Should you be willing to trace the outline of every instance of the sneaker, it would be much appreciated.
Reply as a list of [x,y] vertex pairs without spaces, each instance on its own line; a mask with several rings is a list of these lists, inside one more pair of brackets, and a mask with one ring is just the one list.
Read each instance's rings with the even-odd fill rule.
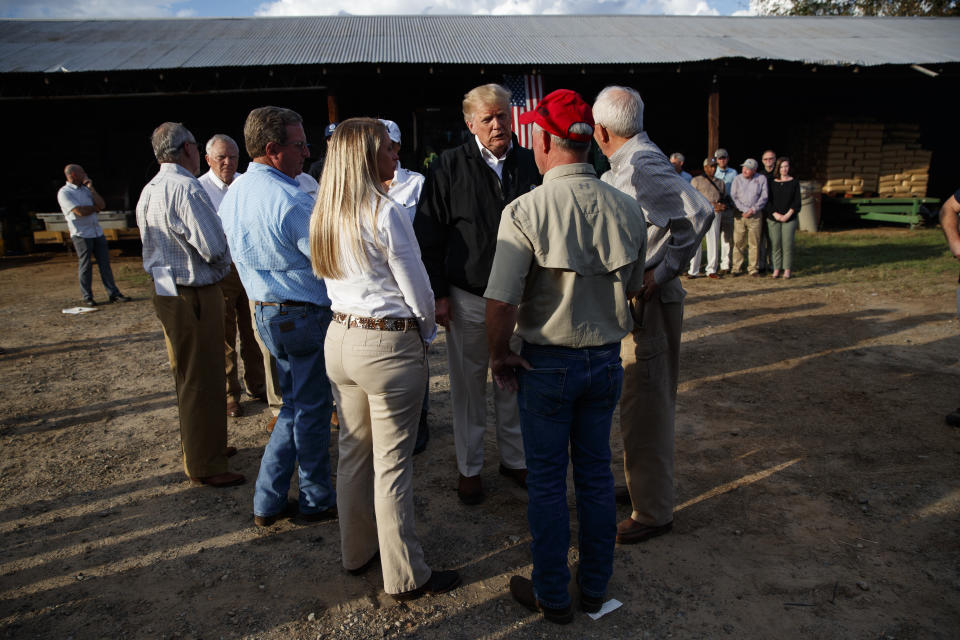
[[131,298],[122,294],[117,294],[115,295],[111,295],[109,299],[111,303],[120,302],[129,302],[133,300]]

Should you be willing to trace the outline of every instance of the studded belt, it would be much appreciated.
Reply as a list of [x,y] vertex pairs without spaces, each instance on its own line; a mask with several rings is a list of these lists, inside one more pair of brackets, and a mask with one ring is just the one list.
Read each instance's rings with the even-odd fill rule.
[[418,320],[411,318],[373,318],[356,316],[337,312],[332,313],[334,321],[347,326],[372,330],[391,331],[400,331],[419,330]]

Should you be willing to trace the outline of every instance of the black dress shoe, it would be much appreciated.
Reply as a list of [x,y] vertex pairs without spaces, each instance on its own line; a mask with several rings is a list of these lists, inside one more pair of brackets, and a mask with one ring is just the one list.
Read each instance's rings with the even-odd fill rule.
[[82,300],[82,305],[85,306],[89,307],[93,307],[97,306],[97,303],[91,298],[86,298]]
[[509,478],[514,481],[515,484],[521,488],[526,488],[526,479],[528,472],[527,468],[516,469],[512,469],[500,464],[499,469],[499,474]]
[[289,518],[296,515],[298,512],[298,502],[289,499],[283,510],[279,513],[267,516],[260,516],[254,515],[254,524],[259,527],[268,527],[273,525],[277,520]]
[[558,609],[544,606],[535,597],[532,580],[516,575],[510,578],[510,593],[516,601],[531,611],[541,613],[546,620],[559,624],[567,624],[573,621],[574,615],[571,606]]
[[336,505],[322,511],[311,513],[299,513],[296,517],[296,521],[303,523],[316,523],[338,519],[338,511]]
[[347,569],[348,573],[354,576],[360,576],[366,573],[373,565],[379,557],[379,551],[377,551],[368,561],[359,567],[352,569]]
[[433,571],[430,577],[424,585],[412,590],[395,594],[391,594],[393,598],[399,601],[409,601],[420,597],[425,594],[429,594],[434,595],[450,591],[459,586],[462,582],[461,578],[458,572],[454,570],[448,570],[444,571]]
[[120,302],[129,302],[133,300],[131,298],[122,294],[118,294],[116,295],[111,295],[109,299],[111,303]]

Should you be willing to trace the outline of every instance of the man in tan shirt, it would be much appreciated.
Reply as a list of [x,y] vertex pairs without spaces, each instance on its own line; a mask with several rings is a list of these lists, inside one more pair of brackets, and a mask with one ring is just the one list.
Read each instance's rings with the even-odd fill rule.
[[[524,449],[527,457],[528,518],[532,536],[533,581],[514,575],[510,584],[514,599],[553,622],[565,624],[573,619],[568,583],[569,518],[566,495],[568,448],[572,455],[580,530],[578,583],[581,609],[590,613],[600,610],[612,572],[617,522],[609,440],[612,416],[622,391],[623,371],[620,361],[620,341],[634,326],[628,299],[642,289],[646,234],[643,213],[634,199],[599,180],[587,159],[594,123],[590,107],[573,91],[559,90],[547,95],[535,109],[520,117],[523,124],[533,123],[533,149],[538,169],[543,175],[543,186],[519,197],[503,211],[497,237],[497,248],[487,288],[486,324],[494,381],[503,388],[517,389]],[[509,341],[515,325],[524,343],[520,354],[510,351]]]

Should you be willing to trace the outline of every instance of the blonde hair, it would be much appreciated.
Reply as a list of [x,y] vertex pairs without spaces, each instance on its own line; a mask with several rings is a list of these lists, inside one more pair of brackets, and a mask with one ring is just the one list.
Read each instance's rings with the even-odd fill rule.
[[509,110],[510,99],[511,94],[509,90],[498,84],[491,83],[477,87],[465,94],[462,105],[462,109],[465,121],[470,122],[478,108],[484,107],[495,106],[502,107]]
[[320,278],[343,279],[352,264],[364,270],[369,264],[364,247],[362,229],[367,225],[372,231],[374,243],[380,249],[376,231],[377,214],[387,194],[379,178],[377,156],[387,128],[379,121],[371,118],[351,118],[338,125],[330,139],[316,202],[311,216],[310,229],[311,262],[314,273]]

